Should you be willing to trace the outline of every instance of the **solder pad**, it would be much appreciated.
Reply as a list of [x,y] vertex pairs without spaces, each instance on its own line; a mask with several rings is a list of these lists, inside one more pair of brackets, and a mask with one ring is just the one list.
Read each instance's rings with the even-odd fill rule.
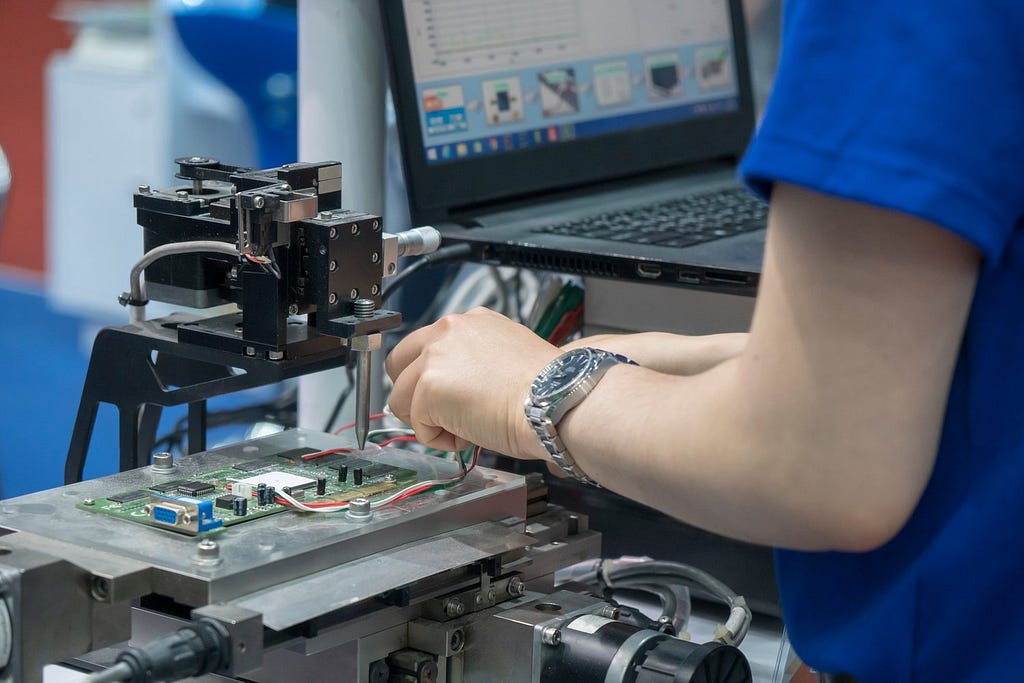
[[[319,459],[303,461],[292,450],[260,459],[192,474],[187,481],[168,482],[173,484],[200,483],[212,485],[213,489],[193,498],[214,501],[218,497],[233,494],[229,486],[238,481],[252,477],[250,473],[257,472],[272,479],[277,472],[283,481],[298,477],[306,479],[327,478],[326,489],[324,496],[315,496],[311,490],[302,491],[300,500],[312,503],[344,502],[353,498],[378,496],[410,485],[418,481],[415,470],[384,465],[376,468],[365,467],[361,486],[353,485],[351,475],[346,482],[339,482],[337,464],[350,458],[357,468],[368,461],[352,456],[335,454]],[[176,495],[177,485],[168,490],[167,483],[155,483],[151,487],[130,492],[112,491],[108,497],[94,498],[89,505],[84,502],[77,505],[79,509],[108,515],[132,522],[153,526],[146,508],[150,492],[172,497]],[[251,498],[245,516],[236,516],[232,510],[214,507],[214,517],[228,527],[292,509],[275,503],[263,506],[256,505],[256,498]]]

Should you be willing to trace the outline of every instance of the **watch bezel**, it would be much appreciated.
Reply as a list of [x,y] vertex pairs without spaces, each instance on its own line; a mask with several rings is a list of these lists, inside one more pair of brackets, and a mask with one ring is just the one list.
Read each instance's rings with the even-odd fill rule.
[[[540,407],[547,406],[558,401],[562,397],[568,394],[591,374],[599,359],[594,350],[588,347],[583,347],[566,352],[553,360],[543,368],[531,384],[530,391],[530,397],[534,404]],[[550,380],[555,373],[570,363],[575,363],[580,358],[584,361],[571,377],[556,387],[547,388],[543,385]]]

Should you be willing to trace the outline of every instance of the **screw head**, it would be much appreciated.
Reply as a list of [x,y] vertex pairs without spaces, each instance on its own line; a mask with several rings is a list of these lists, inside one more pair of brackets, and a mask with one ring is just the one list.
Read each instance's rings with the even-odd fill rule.
[[245,347],[244,352],[246,356],[254,356],[255,354],[255,348],[250,346],[246,346],[248,347]]
[[350,298],[353,300],[359,298],[359,294],[358,290],[353,288],[350,292]]
[[297,315],[299,311],[298,305],[294,304],[290,304],[288,307],[288,314],[291,315]]
[[375,264],[379,262],[380,260],[380,254],[377,252],[373,252],[371,255],[371,262]]
[[319,211],[316,217],[319,220],[326,220],[330,217],[330,213],[323,211]]
[[147,194],[151,192],[151,187],[148,185],[139,185],[138,188],[138,192]]
[[329,237],[332,239],[336,239],[338,236],[338,232],[336,227],[331,227],[329,233]]
[[160,452],[153,455],[152,462],[152,470],[155,472],[171,472],[176,470],[173,455],[169,452]]
[[375,295],[379,294],[380,290],[379,286],[377,284],[373,284],[371,287],[371,294]]
[[465,611],[465,606],[462,600],[457,597],[446,598],[443,604],[443,609],[447,617],[454,617],[461,616]]
[[358,224],[354,223],[351,226],[351,234],[354,235],[358,235],[360,231],[359,228]]
[[335,260],[331,260],[329,264],[329,269],[331,272],[335,272],[337,270],[338,266],[337,261]]
[[549,626],[543,629],[541,636],[542,643],[549,646],[559,646],[561,642],[561,632],[556,626]]
[[523,595],[525,591],[525,585],[521,578],[517,576],[510,578],[507,587],[507,591],[510,596],[514,597],[518,597]]
[[87,498],[83,500],[83,505],[90,506],[91,506],[95,504],[95,500],[91,498]]
[[372,227],[374,231],[375,232],[379,232],[381,228],[380,223],[377,219],[372,222]]
[[274,361],[278,361],[283,359],[285,354],[281,351],[267,351],[267,359]]
[[329,296],[329,303],[334,305],[337,301],[337,294],[333,292],[331,292]]
[[265,205],[265,200],[262,196],[258,196],[254,198],[253,203],[254,206],[259,209],[263,208]]
[[186,199],[189,197],[189,192],[186,190],[179,190],[175,192],[177,193],[176,194],[179,198]]
[[197,544],[196,548],[195,561],[201,564],[219,564],[223,561],[220,557],[220,548],[218,543],[210,539],[203,539]]
[[389,275],[394,274],[396,270],[396,264],[392,262],[393,263],[389,263],[387,268],[388,270]]

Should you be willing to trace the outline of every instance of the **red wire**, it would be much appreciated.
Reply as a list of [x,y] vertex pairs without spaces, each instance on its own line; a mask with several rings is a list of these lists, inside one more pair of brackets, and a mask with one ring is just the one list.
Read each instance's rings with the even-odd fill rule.
[[[357,423],[353,421],[352,423],[346,424],[339,427],[333,432],[335,436],[342,432],[355,427]],[[377,413],[369,417],[369,421],[378,420],[388,417],[386,413]]]
[[417,441],[416,436],[407,435],[403,435],[388,439],[381,443],[377,445],[381,447],[387,446],[393,443],[398,442],[413,442]]
[[330,449],[315,453],[304,455],[300,458],[304,461],[312,460],[329,455],[339,453],[344,454],[351,453],[353,449],[341,448],[336,448],[334,449]]

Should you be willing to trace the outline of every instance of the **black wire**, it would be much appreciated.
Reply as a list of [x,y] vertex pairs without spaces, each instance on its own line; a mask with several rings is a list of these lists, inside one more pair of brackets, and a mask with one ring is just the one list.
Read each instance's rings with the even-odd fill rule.
[[354,375],[352,367],[347,365],[346,368],[346,377],[348,384],[345,390],[341,392],[333,407],[332,411],[323,430],[325,432],[330,432],[344,404],[348,399],[354,389],[355,381]]
[[382,303],[387,301],[390,296],[402,286],[411,277],[422,268],[441,263],[460,260],[470,255],[472,247],[468,244],[462,243],[439,248],[436,252],[423,256],[396,275],[382,293]]

